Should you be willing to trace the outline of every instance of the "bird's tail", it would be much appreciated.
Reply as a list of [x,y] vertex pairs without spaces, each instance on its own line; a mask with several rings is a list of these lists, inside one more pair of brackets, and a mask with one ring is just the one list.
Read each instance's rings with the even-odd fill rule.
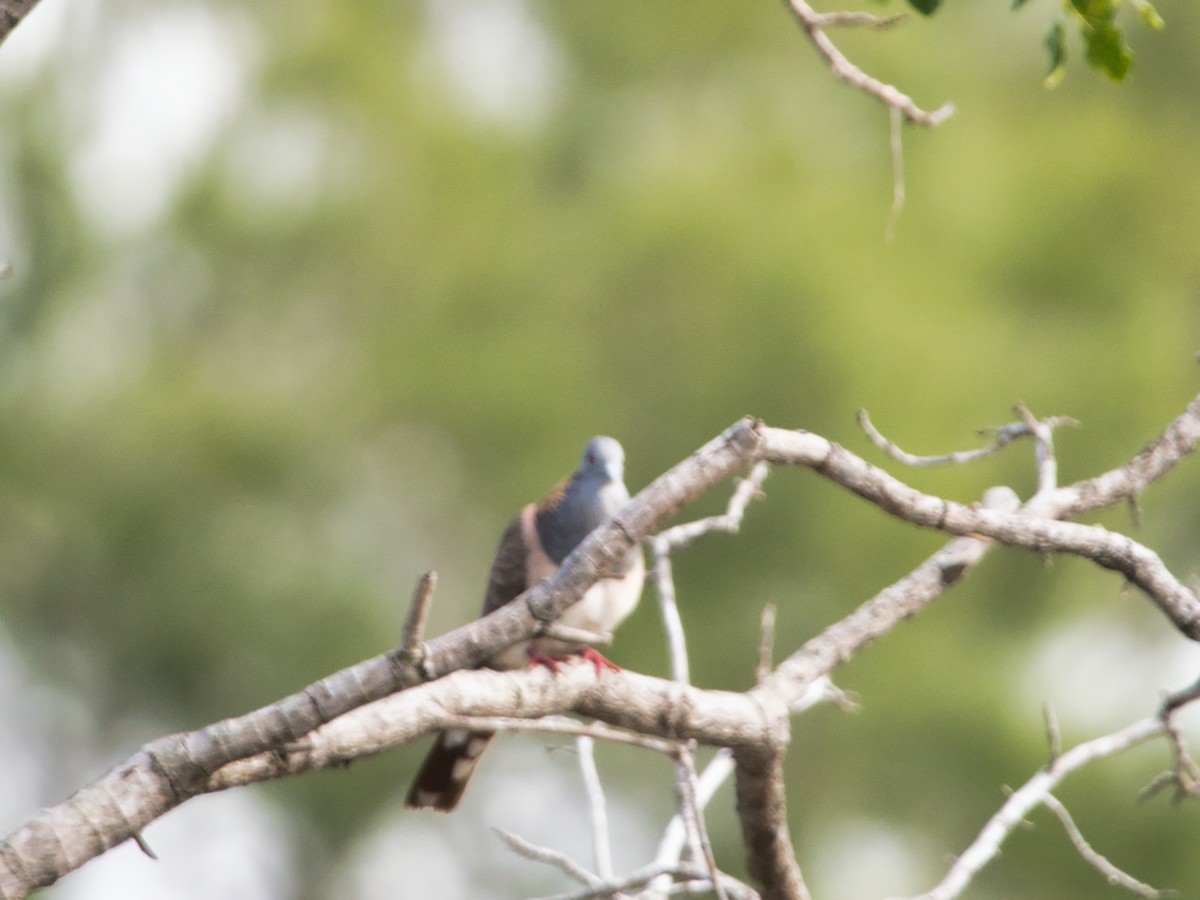
[[431,809],[442,812],[449,812],[457,806],[482,753],[494,735],[494,732],[472,732],[460,729],[452,729],[440,733],[411,785],[405,804],[409,809]]

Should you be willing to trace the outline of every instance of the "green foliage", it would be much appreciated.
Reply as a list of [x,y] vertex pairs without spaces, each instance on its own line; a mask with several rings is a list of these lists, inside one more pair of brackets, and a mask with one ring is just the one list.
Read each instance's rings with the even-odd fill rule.
[[[1133,57],[1122,26],[1116,21],[1120,0],[1063,0],[1063,4],[1069,15],[1077,21],[1080,37],[1085,47],[1085,58],[1094,69],[1117,81],[1124,80],[1131,69]],[[1047,87],[1056,87],[1065,75],[1067,56],[1065,24],[1061,19],[1052,24],[1044,40],[1049,57],[1049,70],[1044,82]],[[1151,29],[1158,30],[1164,28],[1164,22],[1150,0],[1130,0],[1141,23]],[[909,5],[925,16],[932,15],[941,7],[941,0],[908,0]],[[1026,5],[1029,0],[1013,0],[1012,9],[1016,10]]]
[[[1077,21],[1080,36],[1085,48],[1085,58],[1094,69],[1117,81],[1124,80],[1132,67],[1134,55],[1128,44],[1124,29],[1117,21],[1120,0],[1064,0],[1064,5],[1071,17]],[[1049,60],[1049,71],[1045,81],[1047,87],[1056,87],[1064,77],[1067,54],[1064,22],[1060,19],[1052,25],[1045,39]],[[1136,0],[1133,4],[1142,25],[1158,31],[1164,27],[1164,21],[1149,0]]]
[[1066,35],[1066,30],[1062,21],[1056,21],[1051,27],[1045,38],[1045,43],[1050,59],[1049,69],[1044,82],[1047,87],[1056,87],[1065,75],[1067,58]]

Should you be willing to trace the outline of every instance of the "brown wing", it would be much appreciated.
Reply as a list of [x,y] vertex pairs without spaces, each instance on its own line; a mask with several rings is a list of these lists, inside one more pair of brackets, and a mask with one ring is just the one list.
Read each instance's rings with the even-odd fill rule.
[[568,476],[557,483],[545,497],[537,503],[537,512],[553,510],[562,502],[573,476]]
[[496,552],[489,575],[482,614],[486,615],[513,600],[528,588],[526,567],[528,550],[522,535],[521,518],[519,514],[506,527]]

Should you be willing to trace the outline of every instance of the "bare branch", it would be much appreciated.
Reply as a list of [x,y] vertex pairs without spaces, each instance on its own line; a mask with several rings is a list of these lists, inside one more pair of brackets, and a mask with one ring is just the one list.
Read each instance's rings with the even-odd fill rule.
[[1050,752],[1050,759],[1051,763],[1061,755],[1062,749],[1061,733],[1058,721],[1052,707],[1048,703],[1043,706],[1043,713]]
[[1057,417],[1041,420],[1036,419],[1024,403],[1019,402],[1013,407],[1016,413],[1035,440],[1037,445],[1038,481],[1037,495],[1042,495],[1052,491],[1057,487],[1057,464],[1053,441],[1053,430],[1056,425],[1067,424],[1074,426],[1079,424],[1076,420],[1064,417]]
[[[1200,636],[1200,601],[1168,571],[1156,554],[1123,535],[1058,519],[1129,499],[1193,451],[1200,436],[1200,396],[1155,441],[1128,463],[1089,480],[1041,492],[1022,507],[1006,487],[990,490],[981,505],[968,506],[918,492],[830,441],[809,432],[773,429],[748,419],[740,421],[642,490],[614,519],[598,528],[566,559],[557,576],[483,619],[424,643],[424,665],[415,667],[400,648],[343,670],[259,710],[194,731],[154,740],[67,800],[31,817],[0,843],[0,896],[20,898],[136,834],[150,822],[198,793],[343,763],[443,727],[458,716],[535,716],[570,711],[670,743],[688,739],[733,749],[738,763],[737,794],[750,870],[763,878],[764,896],[802,896],[803,884],[788,841],[779,768],[788,739],[790,711],[834,668],[962,579],[997,541],[1033,551],[1074,553],[1122,573],[1156,602],[1186,636]],[[442,678],[458,668],[473,668],[510,643],[539,633],[638,542],[647,540],[668,517],[726,477],[759,461],[809,467],[891,514],[911,523],[956,535],[940,552],[784,660],[763,682],[744,694],[710,691],[628,673],[598,680],[590,666],[566,666],[560,675],[469,671]],[[735,498],[754,496],[757,467],[735,493]]]
[[807,432],[785,431],[763,426],[760,431],[766,445],[763,452],[770,461],[808,466],[891,514],[919,526],[934,528],[956,535],[978,535],[1039,553],[1063,552],[1088,558],[1105,568],[1117,571],[1154,601],[1185,636],[1200,640],[1200,600],[1170,573],[1157,554],[1128,537],[1099,527],[1058,521],[1046,517],[1062,494],[1060,489],[1036,496],[1020,513],[999,511],[962,504],[920,493],[843,448]]
[[717,866],[708,834],[702,809],[698,800],[698,780],[694,762],[692,745],[684,744],[679,746],[678,759],[680,810],[685,822],[691,820],[699,852],[692,855],[702,861],[708,873],[713,890],[719,900],[729,900],[721,883],[721,874]]
[[1200,396],[1196,396],[1189,405],[1162,433],[1128,463],[1095,477],[1062,487],[1043,498],[1032,512],[1062,518],[1070,518],[1084,512],[1106,507],[1123,500],[1133,500],[1152,482],[1163,476],[1195,449],[1200,436]]
[[[711,885],[705,878],[699,867],[678,865],[666,866],[652,864],[623,877],[582,890],[545,897],[539,900],[605,900],[626,891],[636,890],[662,878],[687,886],[690,891],[711,891]],[[759,896],[754,890],[726,874],[721,874],[721,884],[729,896],[741,900],[758,900]]]
[[421,664],[423,657],[423,652],[421,647],[433,595],[437,582],[437,572],[430,571],[423,574],[415,587],[408,615],[403,629],[399,652],[400,657],[417,666]]
[[565,854],[547,847],[533,844],[515,834],[499,828],[492,829],[515,853],[525,858],[557,867],[571,878],[589,887],[597,887],[604,881],[585,869]]
[[[968,464],[990,456],[1022,437],[1034,436],[1034,432],[1026,422],[1013,423],[985,431],[996,436],[986,447],[968,451],[958,451],[940,455],[918,456],[905,451],[875,428],[866,410],[860,409],[857,415],[857,422],[871,441],[891,458],[909,467],[918,467]],[[1077,421],[1068,416],[1049,417],[1040,423],[1050,429],[1070,425],[1078,425]]]
[[760,460],[754,464],[746,477],[739,479],[723,515],[708,517],[672,527],[655,536],[651,542],[657,552],[670,553],[686,548],[700,538],[715,531],[733,534],[738,532],[747,507],[752,500],[762,497],[761,486],[770,471],[768,464]]
[[1065,806],[1052,793],[1047,793],[1042,802],[1059,820],[1071,841],[1083,858],[1101,873],[1108,883],[1125,888],[1143,897],[1156,898],[1174,896],[1176,892],[1169,890],[1159,890],[1134,878],[1116,866],[1101,854],[1094,850],[1084,837]]
[[588,798],[591,815],[594,863],[598,876],[604,880],[611,880],[614,875],[609,838],[607,807],[603,789],[595,763],[593,738],[580,734],[576,739],[576,744],[582,777]]
[[755,684],[761,684],[770,673],[773,667],[773,654],[776,613],[776,605],[768,603],[763,609],[761,616],[761,635],[758,653],[758,660],[755,673]]
[[[733,753],[727,748],[723,748],[715,754],[697,780],[694,801],[697,809],[702,811],[707,805],[716,791],[735,770]],[[654,864],[665,868],[679,864],[687,838],[685,821],[681,813],[676,813],[668,823],[655,855]],[[662,891],[663,886],[657,886],[657,890]]]
[[656,535],[648,541],[656,559],[652,570],[660,605],[660,611],[667,636],[672,678],[683,683],[690,683],[690,674],[683,627],[676,600],[671,554],[690,545],[700,538],[713,532],[736,533],[739,529],[747,507],[752,500],[762,496],[760,488],[770,469],[764,461],[757,461],[745,478],[739,479],[723,515],[709,517],[675,526]]
[[736,763],[735,776],[736,804],[745,848],[747,869],[766,900],[811,900],[795,857],[788,828],[781,753],[747,750],[734,753]]
[[672,564],[668,542],[660,536],[650,541],[655,557],[653,572],[659,604],[660,613],[666,638],[672,679],[682,683],[690,683],[690,674],[685,636],[676,600]]
[[1044,803],[1052,790],[1070,773],[1097,759],[1108,757],[1164,733],[1165,727],[1161,717],[1151,717],[1139,721],[1117,732],[1082,743],[1056,757],[1049,766],[1036,774],[1018,790],[1013,793],[987,824],[973,843],[957,858],[945,877],[935,888],[914,900],[949,900],[959,897],[977,873],[999,854],[1001,845],[1033,809]]
[[[914,615],[963,578],[984,557],[991,546],[989,542],[974,538],[958,538],[953,540],[907,575],[883,590],[850,614],[807,642],[778,666],[766,680],[750,692],[771,695],[789,707],[798,702],[815,683],[876,638],[888,632],[900,622]],[[993,488],[985,495],[984,507],[994,509],[1017,509],[1017,497],[1009,489]]]
[[1169,697],[1164,704],[1160,717],[1173,751],[1175,761],[1172,769],[1158,776],[1139,796],[1139,802],[1148,799],[1170,785],[1174,789],[1172,803],[1179,803],[1186,799],[1200,798],[1200,767],[1189,751],[1186,738],[1174,719],[1175,712],[1184,705],[1200,697],[1200,681],[1197,684]]
[[[584,722],[565,716],[551,714],[534,718],[518,718],[510,716],[468,716],[448,715],[445,720],[446,727],[461,728],[482,732],[495,732],[499,731],[548,734],[577,737],[586,736],[595,739],[637,747],[675,758],[677,742],[666,740],[613,727],[602,722]],[[220,784],[214,786],[220,789],[231,785]],[[234,771],[228,768],[222,772]]]
[[882,30],[891,28],[907,18],[907,14],[900,14],[884,17],[880,17],[869,13],[853,11],[836,11],[824,13],[814,13],[813,20],[816,26],[822,28],[850,26],[860,26]]
[[848,24],[837,16],[830,19],[818,13],[804,0],[787,0],[788,6],[812,43],[835,77],[873,96],[890,108],[898,110],[908,121],[927,127],[934,127],[952,115],[955,110],[953,104],[948,103],[931,112],[924,111],[909,97],[893,86],[868,75],[848,60],[826,35],[823,29],[830,24]]

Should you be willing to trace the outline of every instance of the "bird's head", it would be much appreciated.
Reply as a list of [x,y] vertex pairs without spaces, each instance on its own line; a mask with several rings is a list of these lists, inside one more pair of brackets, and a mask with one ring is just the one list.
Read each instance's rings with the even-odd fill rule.
[[620,443],[613,438],[605,436],[596,436],[585,447],[578,473],[580,477],[587,479],[597,479],[607,482],[623,482],[624,470],[624,452]]

